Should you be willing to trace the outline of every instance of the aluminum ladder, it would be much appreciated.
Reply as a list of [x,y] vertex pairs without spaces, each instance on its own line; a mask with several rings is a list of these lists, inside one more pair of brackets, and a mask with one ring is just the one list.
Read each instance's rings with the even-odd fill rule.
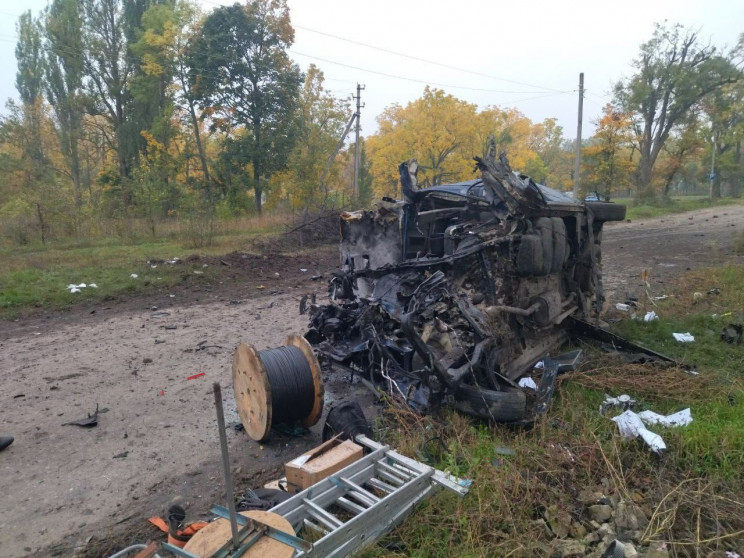
[[373,542],[400,523],[416,505],[440,487],[446,488],[461,496],[467,494],[471,481],[458,479],[403,455],[360,434],[355,440],[373,451],[368,455],[274,507],[269,511],[283,516],[291,523],[298,534],[304,529],[319,532],[320,538],[311,542],[308,550],[297,549],[295,557],[344,557]]

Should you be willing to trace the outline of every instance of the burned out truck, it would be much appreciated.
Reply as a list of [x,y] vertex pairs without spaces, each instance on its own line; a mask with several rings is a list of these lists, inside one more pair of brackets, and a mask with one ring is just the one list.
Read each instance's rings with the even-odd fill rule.
[[444,405],[493,421],[516,422],[532,420],[552,393],[555,376],[541,381],[536,397],[518,386],[518,379],[568,340],[574,323],[595,324],[604,301],[601,268],[601,235],[604,222],[625,219],[625,206],[604,202],[580,202],[571,196],[534,182],[531,178],[512,171],[505,155],[474,159],[481,178],[455,184],[418,188],[416,160],[399,165],[402,200],[383,198],[377,209],[348,212],[341,215],[341,267],[329,281],[329,304],[311,306],[310,327],[305,336],[325,364],[352,372],[399,396],[421,412],[431,412]]

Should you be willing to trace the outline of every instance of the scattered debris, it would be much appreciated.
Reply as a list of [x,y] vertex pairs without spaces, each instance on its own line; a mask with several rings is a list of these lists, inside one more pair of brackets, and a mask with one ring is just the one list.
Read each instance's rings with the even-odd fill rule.
[[93,283],[88,284],[84,283],[78,284],[70,284],[65,288],[72,293],[76,293],[81,292],[82,289],[87,288],[98,288],[97,284]]
[[658,316],[655,311],[648,311],[644,316],[643,320],[646,322],[649,322],[658,320]]
[[[601,232],[604,222],[624,219],[625,207],[607,202],[580,203],[566,194],[535,183],[529,177],[512,172],[504,154],[498,160],[475,158],[482,178],[461,183],[419,189],[416,177],[418,166],[415,160],[399,165],[403,200],[382,199],[376,211],[344,212],[341,216],[341,270],[333,272],[328,286],[331,303],[310,308],[310,328],[306,336],[326,364],[349,370],[403,398],[415,409],[426,413],[444,404],[487,420],[507,422],[532,421],[536,407],[528,410],[525,392],[515,382],[547,353],[566,342],[578,324],[582,331],[591,331],[604,302],[600,268]],[[547,409],[559,368],[544,374],[537,392],[540,413]]]
[[321,275],[313,275],[315,276],[311,276],[311,280],[314,281],[316,281],[321,279],[325,276]]
[[357,401],[339,403],[332,407],[327,416],[323,429],[322,438],[324,442],[336,436],[340,436],[344,439],[353,440],[355,436],[362,434],[370,438],[373,437],[372,431],[362,410]]
[[638,415],[645,424],[650,425],[660,425],[666,427],[672,427],[685,426],[691,423],[693,419],[692,418],[690,409],[688,408],[670,415],[661,415],[652,411],[648,410],[638,413]]
[[720,336],[722,341],[731,344],[742,344],[743,330],[744,329],[742,324],[735,324],[731,323],[724,327],[721,332]]
[[138,274],[134,273],[132,273],[131,275],[130,273],[130,278],[135,279],[139,278],[138,277]]
[[631,306],[627,304],[623,303],[617,303],[615,306],[617,310],[624,312],[628,312],[631,310]]
[[679,342],[689,343],[690,342],[694,342],[695,340],[694,336],[688,332],[686,333],[674,333],[672,334],[675,340]]
[[156,312],[152,314],[151,315],[152,318],[163,318],[169,316],[170,314],[169,312],[161,311],[160,312]]
[[22,394],[17,394],[12,397],[15,399],[25,397],[25,394],[21,393]]
[[605,395],[605,401],[600,406],[599,413],[604,416],[610,409],[619,409],[623,411],[631,409],[637,405],[637,401],[626,394],[623,394],[616,397],[612,397],[608,395]]
[[124,451],[120,453],[113,456],[113,459],[127,458],[129,452],[128,451]]
[[190,376],[186,378],[187,381],[199,378],[205,376],[205,374],[203,371],[202,373],[198,373]]
[[97,403],[96,409],[93,413],[89,413],[86,418],[64,423],[61,425],[74,425],[82,427],[89,428],[97,426],[98,422],[99,407]]
[[305,273],[309,270],[305,268],[300,268],[300,272]]
[[534,380],[530,377],[525,377],[520,379],[518,383],[519,387],[531,389],[536,391],[537,389],[537,385]]
[[692,422],[692,416],[689,408],[683,410],[668,416],[660,415],[652,411],[645,411],[638,413],[628,410],[617,416],[612,419],[617,424],[622,436],[626,438],[630,438],[641,437],[644,441],[654,452],[660,453],[667,448],[662,437],[646,429],[646,425],[658,425],[669,427],[685,426]]

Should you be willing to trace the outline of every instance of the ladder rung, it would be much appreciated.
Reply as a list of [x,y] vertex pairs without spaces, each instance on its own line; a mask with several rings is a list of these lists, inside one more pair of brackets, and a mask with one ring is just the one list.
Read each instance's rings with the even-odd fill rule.
[[372,478],[367,481],[367,484],[376,489],[387,493],[391,493],[395,491],[396,487],[390,485],[376,478]]
[[368,507],[373,506],[376,502],[373,495],[367,495],[366,491],[357,485],[351,486],[349,485],[350,481],[346,478],[346,482],[340,478],[333,476],[327,478],[335,485],[343,489],[345,497],[354,497],[361,505]]
[[390,475],[394,476],[398,481],[402,484],[409,481],[411,477],[407,474],[392,466],[391,466],[381,461],[377,463],[379,469],[384,471]]
[[[429,467],[405,457],[397,455],[393,452],[388,452],[385,457],[394,463],[391,465],[402,468],[415,474],[419,474],[429,469]],[[416,467],[415,465],[418,465],[422,467]]]
[[363,513],[367,509],[351,501],[344,497],[340,497],[336,502],[336,504],[350,512],[356,514]]
[[377,503],[381,500],[376,496],[355,483],[344,477],[340,477],[340,480],[344,482],[347,486],[353,488],[357,492],[362,494],[366,497],[372,500],[373,503]]
[[316,504],[311,500],[304,498],[303,503],[310,508],[308,512],[321,522],[331,529],[335,529],[342,526],[343,522],[321,507]]
[[399,463],[393,463],[392,466],[393,468],[401,473],[409,476],[409,478],[413,478],[419,475],[424,471],[413,469]]
[[330,531],[314,523],[305,517],[303,520],[303,525],[315,531],[320,533],[324,536],[330,534]]

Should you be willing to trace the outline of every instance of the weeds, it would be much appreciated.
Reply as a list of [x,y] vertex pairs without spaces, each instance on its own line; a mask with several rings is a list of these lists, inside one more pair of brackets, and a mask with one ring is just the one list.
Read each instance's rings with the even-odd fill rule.
[[[592,527],[586,507],[579,501],[582,491],[596,489],[618,502],[631,502],[641,510],[645,524],[636,535],[640,545],[663,545],[675,557],[722,555],[724,550],[740,550],[744,535],[744,403],[742,347],[724,344],[717,335],[723,322],[741,315],[744,301],[744,266],[728,266],[693,272],[681,278],[668,293],[672,296],[655,307],[661,318],[657,323],[629,320],[617,324],[618,332],[670,356],[695,364],[699,375],[690,375],[685,368],[623,363],[618,357],[591,350],[582,368],[561,378],[549,415],[529,429],[517,429],[504,425],[489,425],[449,411],[438,417],[422,417],[404,407],[391,403],[376,427],[385,442],[436,467],[473,480],[470,493],[461,500],[444,491],[424,503],[415,514],[363,556],[479,557],[494,556],[549,556],[559,551],[564,537],[580,540]],[[639,400],[642,407],[665,413],[691,406],[694,422],[685,428],[657,430],[664,436],[669,450],[659,458],[637,440],[620,440],[614,423],[597,412],[605,394],[627,393]],[[695,344],[680,344],[671,339],[671,331],[689,331],[696,336]],[[694,292],[707,293],[713,286],[721,289],[692,305]],[[587,553],[600,551],[587,544]]]

